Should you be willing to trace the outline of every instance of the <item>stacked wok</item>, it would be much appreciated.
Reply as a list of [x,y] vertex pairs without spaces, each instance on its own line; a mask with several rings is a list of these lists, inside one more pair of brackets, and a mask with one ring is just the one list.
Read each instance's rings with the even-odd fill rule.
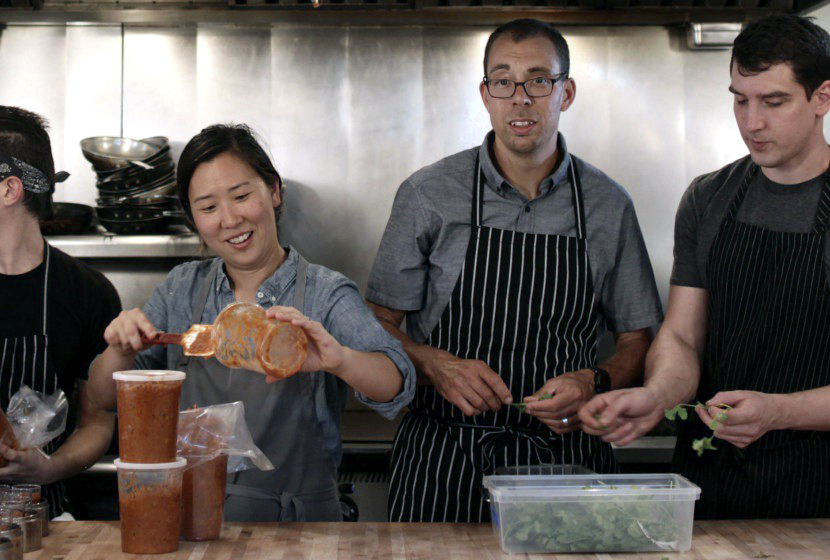
[[96,186],[98,190],[97,206],[96,211],[99,223],[111,233],[122,234],[159,233],[167,230],[170,226],[184,223],[184,216],[176,195],[175,164],[170,153],[170,146],[166,137],[155,137],[138,140],[128,138],[103,136],[84,139],[80,142],[83,155],[91,164],[97,176]]

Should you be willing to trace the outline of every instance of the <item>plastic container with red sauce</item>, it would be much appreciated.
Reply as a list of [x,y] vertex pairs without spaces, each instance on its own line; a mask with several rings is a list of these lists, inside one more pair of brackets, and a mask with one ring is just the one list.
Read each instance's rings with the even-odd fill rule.
[[186,462],[184,458],[173,462],[156,464],[129,463],[116,459],[114,462],[118,472],[118,487],[121,529],[122,552],[136,554],[154,554],[174,552],[178,549],[181,524],[182,477]]
[[213,323],[213,341],[215,356],[219,362],[231,368],[240,368],[260,372],[273,377],[286,378],[298,372],[307,357],[307,337],[302,329],[288,322],[274,320],[267,317],[264,309],[254,304],[237,302],[223,309]]
[[183,475],[182,500],[182,536],[185,540],[196,541],[213,540],[218,539],[221,533],[223,517],[226,481],[227,461],[227,455],[220,455],[213,457],[206,457],[193,456],[187,458],[189,465],[196,465],[186,469]]
[[176,447],[178,414],[182,384],[186,373],[177,371],[133,370],[113,373],[113,378],[117,384],[117,407],[119,435],[119,456],[122,461],[137,463],[164,463],[176,460]]

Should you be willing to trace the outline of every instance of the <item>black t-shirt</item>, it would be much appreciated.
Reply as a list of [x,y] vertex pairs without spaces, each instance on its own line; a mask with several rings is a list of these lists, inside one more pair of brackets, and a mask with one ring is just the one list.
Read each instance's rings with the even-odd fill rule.
[[[674,265],[671,278],[671,285],[706,288],[708,258],[711,246],[721,226],[723,220],[743,181],[744,176],[751,164],[750,157],[745,157],[715,172],[696,178],[685,193],[678,209],[675,226]],[[804,233],[813,231],[819,199],[824,184],[830,177],[827,172],[801,184],[785,185],[772,182],[759,169],[750,185],[737,214],[738,221],[775,231]],[[830,230],[825,237],[825,269],[830,282]]]
[[[51,248],[47,309],[47,331],[49,347],[49,358],[55,367],[60,387],[70,398],[76,379],[86,379],[91,361],[107,347],[102,335],[105,329],[121,309],[120,299],[114,287],[101,273],[55,248]],[[45,261],[31,271],[18,275],[0,275],[0,339],[41,333],[43,325],[43,289]],[[8,404],[8,395],[0,391],[0,404],[5,409]]]

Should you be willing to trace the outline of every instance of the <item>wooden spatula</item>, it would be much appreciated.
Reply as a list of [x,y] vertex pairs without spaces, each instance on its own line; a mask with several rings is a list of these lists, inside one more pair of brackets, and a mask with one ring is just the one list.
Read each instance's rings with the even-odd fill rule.
[[185,355],[189,356],[208,357],[214,355],[214,347],[212,338],[213,334],[213,325],[197,324],[191,326],[185,333],[179,334],[161,332],[156,334],[153,338],[142,337],[143,341],[148,343],[165,345],[170,344],[175,344],[183,347]]

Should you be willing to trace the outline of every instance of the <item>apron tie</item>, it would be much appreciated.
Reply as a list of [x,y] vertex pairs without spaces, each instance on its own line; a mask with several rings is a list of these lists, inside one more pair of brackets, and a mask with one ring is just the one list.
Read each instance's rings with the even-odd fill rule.
[[482,470],[485,473],[491,473],[494,469],[494,457],[498,449],[506,445],[514,443],[517,438],[522,438],[530,442],[537,447],[547,451],[549,444],[546,436],[550,435],[544,431],[508,425],[499,427],[493,426],[480,427],[480,426],[469,425],[465,427],[475,427],[485,429],[485,433],[478,438],[477,442],[481,448],[483,461]]

